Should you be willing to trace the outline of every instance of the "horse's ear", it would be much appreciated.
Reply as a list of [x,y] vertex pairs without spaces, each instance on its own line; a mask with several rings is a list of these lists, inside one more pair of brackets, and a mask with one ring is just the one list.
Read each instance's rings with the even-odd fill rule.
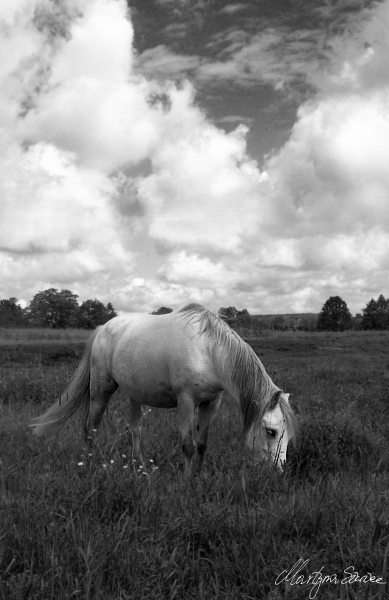
[[270,401],[268,406],[268,410],[271,411],[275,409],[278,404],[280,399],[283,394],[282,390],[277,390],[273,395]]
[[284,393],[283,396],[286,401],[288,404],[289,406],[290,404],[289,400],[290,398],[290,393]]

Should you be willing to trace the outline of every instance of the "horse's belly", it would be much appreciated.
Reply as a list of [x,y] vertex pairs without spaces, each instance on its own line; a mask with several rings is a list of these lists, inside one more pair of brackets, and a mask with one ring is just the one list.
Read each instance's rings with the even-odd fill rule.
[[162,383],[149,389],[146,385],[141,390],[126,386],[121,386],[124,392],[130,397],[138,403],[157,408],[173,408],[177,407],[177,397],[172,388],[166,384]]
[[148,406],[158,408],[164,408],[168,409],[177,407],[177,399],[175,396],[161,395],[156,396],[151,396],[144,400],[142,403]]

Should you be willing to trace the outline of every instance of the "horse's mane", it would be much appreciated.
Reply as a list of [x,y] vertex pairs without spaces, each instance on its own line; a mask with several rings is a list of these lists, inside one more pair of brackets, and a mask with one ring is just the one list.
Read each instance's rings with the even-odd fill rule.
[[214,365],[222,376],[228,380],[239,396],[243,421],[244,434],[246,435],[250,429],[258,423],[266,412],[273,409],[278,403],[282,411],[290,438],[295,437],[296,425],[295,416],[287,401],[282,397],[282,391],[274,384],[257,355],[247,343],[221,318],[198,304],[189,304],[178,311],[184,316],[200,324],[200,335],[207,335],[210,344],[209,348]]

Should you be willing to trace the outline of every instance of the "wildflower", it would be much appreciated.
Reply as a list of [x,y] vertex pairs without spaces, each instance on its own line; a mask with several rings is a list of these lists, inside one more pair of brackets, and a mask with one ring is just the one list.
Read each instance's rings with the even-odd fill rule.
[[84,464],[82,461],[80,462],[78,462],[78,466],[83,466]]
[[113,464],[114,462],[115,461],[111,459],[110,463]]
[[107,464],[103,463],[102,466],[103,468],[107,468]]

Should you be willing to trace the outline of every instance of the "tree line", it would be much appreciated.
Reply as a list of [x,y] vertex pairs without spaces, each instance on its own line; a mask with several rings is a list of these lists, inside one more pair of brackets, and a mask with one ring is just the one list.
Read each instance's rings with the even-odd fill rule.
[[[219,309],[218,314],[228,325],[239,332],[254,332],[264,330],[286,331],[290,330],[313,331],[332,331],[389,329],[389,298],[387,299],[381,294],[377,300],[371,299],[361,313],[353,317],[350,312],[345,301],[340,296],[331,296],[324,304],[319,314],[309,313],[304,314],[274,315],[250,315],[247,309],[238,310],[234,307],[223,307]],[[172,311],[172,308],[162,307],[151,314],[164,314]]]
[[[319,314],[263,315],[250,315],[247,309],[238,310],[234,307],[220,307],[218,315],[234,329],[242,333],[250,331],[271,330],[285,331],[290,330],[315,331],[374,330],[389,330],[389,299],[381,294],[376,300],[371,299],[361,313],[353,318],[345,302],[340,296],[332,296],[324,304]],[[0,327],[37,327],[66,328],[71,327],[92,329],[105,323],[117,315],[111,303],[104,304],[96,299],[89,299],[79,304],[77,295],[66,289],[60,290],[51,288],[47,290],[38,292],[27,307],[23,309],[15,298],[0,300]],[[171,312],[172,308],[162,307],[151,314],[158,315]]]
[[66,328],[70,327],[92,329],[105,323],[117,315],[111,303],[105,305],[97,299],[89,299],[79,304],[77,295],[66,289],[60,290],[52,288],[38,292],[27,307],[23,309],[18,303],[17,299],[13,297],[9,299],[0,300],[0,327],[37,327]]

